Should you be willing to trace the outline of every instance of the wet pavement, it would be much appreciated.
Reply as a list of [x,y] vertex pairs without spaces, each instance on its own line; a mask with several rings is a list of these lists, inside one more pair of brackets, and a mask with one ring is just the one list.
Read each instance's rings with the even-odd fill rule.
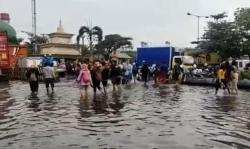
[[179,85],[165,85],[157,86],[150,84],[146,88],[140,83],[130,88],[126,88],[121,92],[109,92],[109,97],[97,96],[95,102],[91,96],[88,100],[80,99],[79,89],[73,87],[72,81],[63,81],[56,84],[56,90],[54,94],[46,94],[44,84],[40,84],[40,91],[37,97],[30,95],[29,87],[27,83],[17,81],[6,84],[0,83],[0,149],[82,149],[89,148],[94,149],[101,148],[134,149],[207,149],[246,149],[250,148],[250,128],[247,124],[250,120],[250,95],[249,91],[242,91],[238,97],[230,96],[225,96],[215,97],[213,88]]

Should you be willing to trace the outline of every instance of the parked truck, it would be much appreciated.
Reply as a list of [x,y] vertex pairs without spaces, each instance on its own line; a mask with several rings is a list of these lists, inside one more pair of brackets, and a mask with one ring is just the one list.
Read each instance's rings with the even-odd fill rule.
[[[194,62],[193,58],[188,56],[183,56],[185,55],[181,52],[175,51],[177,50],[173,47],[144,47],[140,48],[137,48],[137,57],[136,59],[138,64],[141,65],[142,65],[143,61],[147,61],[145,62],[149,65],[157,64],[162,65],[167,65],[169,70],[172,69],[173,66],[176,62],[181,60],[184,65],[192,65]],[[188,61],[186,60],[189,59]]]
[[[17,67],[16,67],[19,60],[25,57],[27,57],[28,53],[28,48],[24,45],[14,44],[10,44],[8,43],[8,39],[7,32],[0,32],[0,81],[8,81],[11,77],[15,77],[12,75],[14,75]],[[17,76],[19,76],[19,73],[17,73]]]

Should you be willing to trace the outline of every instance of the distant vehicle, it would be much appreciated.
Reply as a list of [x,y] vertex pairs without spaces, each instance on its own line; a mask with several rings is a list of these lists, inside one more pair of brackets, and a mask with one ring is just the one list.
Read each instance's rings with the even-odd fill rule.
[[[37,66],[41,66],[42,65],[43,57],[27,57],[20,59],[18,63],[19,68],[29,68],[33,66],[33,65],[39,67]],[[53,62],[53,66],[56,67],[58,66],[58,62],[54,60]]]
[[173,57],[172,68],[173,68],[176,63],[178,63],[182,64],[185,68],[189,68],[193,66],[194,62],[194,58],[191,56],[175,56]]
[[245,69],[250,70],[250,63],[246,64],[246,65]]
[[[236,60],[237,66],[239,71],[244,71],[244,70],[247,66],[248,63],[249,65],[250,61],[250,60],[244,59],[242,60]],[[230,63],[232,62],[231,60]],[[248,67],[249,69],[249,66]]]

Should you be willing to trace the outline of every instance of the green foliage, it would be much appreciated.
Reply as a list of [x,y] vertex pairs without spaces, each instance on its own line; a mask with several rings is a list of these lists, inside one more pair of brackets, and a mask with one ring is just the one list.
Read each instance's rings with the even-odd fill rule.
[[[243,55],[246,54],[246,45],[244,46],[243,39],[246,37],[241,28],[237,22],[230,22],[226,21],[226,17],[227,17],[226,13],[221,13],[217,15],[213,15],[210,17],[214,18],[214,21],[212,21],[208,22],[208,30],[204,33],[203,38],[203,40],[199,43],[197,47],[200,49],[202,49],[207,52],[216,52],[224,59],[226,59],[230,57],[237,58],[238,58]],[[238,13],[237,13],[240,17],[242,15]]]
[[102,41],[98,44],[96,46],[97,51],[98,51],[106,57],[104,58],[109,58],[112,52],[115,51],[120,48],[132,48],[132,41],[131,43],[132,38],[128,37],[124,37],[118,34],[109,34],[111,35],[106,35],[104,40]]
[[250,8],[238,8],[236,12],[235,13],[235,21],[243,36],[242,41],[242,45],[243,53],[249,55],[250,55],[250,39],[249,41],[250,37]]
[[[77,43],[79,47],[80,43],[81,38],[82,40],[82,46],[81,48],[83,52],[85,50],[84,47],[85,47],[84,43],[84,39],[87,38],[89,41],[89,47],[91,58],[93,58],[94,49],[93,42],[96,41],[97,43],[97,44],[102,41],[103,36],[103,32],[101,28],[97,26],[96,26],[92,28],[86,26],[82,26],[79,30],[79,32],[77,36]],[[82,52],[82,56],[85,56],[83,55],[84,53]]]
[[238,27],[239,26],[243,31],[247,31],[250,30],[250,16],[249,18],[250,14],[250,8],[238,8],[236,12],[235,13],[235,21]]
[[250,72],[241,72],[240,74],[240,78],[241,80],[246,79],[250,80]]
[[209,16],[211,17],[215,20],[218,21],[223,19],[227,17],[228,17],[226,13],[227,12],[222,12],[224,13],[221,13],[214,15]]
[[[26,44],[28,47],[28,54],[31,55],[33,54],[35,44],[40,45],[38,44],[43,44],[48,42],[49,37],[45,35],[38,35],[34,36],[34,34],[30,32],[28,32],[22,31],[25,33],[30,37],[28,37],[29,41],[30,42],[26,42]],[[19,41],[23,39],[18,39],[18,41]]]

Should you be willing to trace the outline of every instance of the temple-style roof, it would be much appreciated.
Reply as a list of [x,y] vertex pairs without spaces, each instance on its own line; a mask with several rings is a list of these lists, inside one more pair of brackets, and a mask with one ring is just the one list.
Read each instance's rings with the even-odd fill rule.
[[80,56],[80,52],[78,50],[74,49],[68,49],[64,50],[66,49],[63,50],[59,48],[56,48],[56,47],[52,49],[43,49],[41,52],[42,55],[48,54],[55,55],[67,55],[76,56]]
[[64,28],[63,28],[61,20],[59,22],[59,26],[57,28],[57,32],[51,33],[49,35],[50,38],[58,37],[65,38],[72,38],[74,34],[65,33],[64,30]]
[[71,39],[73,35],[74,34],[71,34],[65,33],[62,25],[61,20],[60,22],[56,32],[49,34],[50,40],[49,38],[49,43],[39,45],[40,47],[40,54],[44,55],[45,54],[50,54],[58,58],[78,58],[82,55],[81,54],[77,45],[76,44],[72,44]]
[[116,57],[120,59],[131,59],[131,58],[128,54],[119,52],[117,52],[117,56]]
[[78,49],[78,46],[75,44],[71,44],[57,43],[46,43],[48,44],[44,44],[38,45],[42,48],[57,47],[67,48],[71,48]]

